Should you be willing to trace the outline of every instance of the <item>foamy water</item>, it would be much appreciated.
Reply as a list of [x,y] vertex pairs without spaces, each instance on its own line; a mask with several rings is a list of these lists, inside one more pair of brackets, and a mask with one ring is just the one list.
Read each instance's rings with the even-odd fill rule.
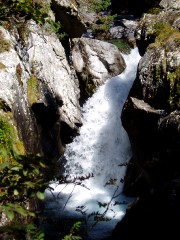
[[[118,204],[118,202],[124,202],[129,201],[121,194],[123,186],[123,179],[126,171],[126,167],[120,164],[128,162],[131,156],[131,146],[126,132],[122,126],[120,117],[123,105],[127,97],[136,75],[137,65],[140,59],[137,48],[132,50],[129,55],[123,55],[127,65],[125,71],[121,74],[109,80],[94,93],[92,97],[85,103],[82,109],[82,121],[83,125],[80,130],[80,135],[70,144],[66,145],[66,150],[64,156],[67,162],[64,166],[65,170],[65,175],[71,176],[72,179],[78,176],[91,176],[90,178],[81,182],[77,180],[72,184],[60,184],[53,183],[49,186],[54,187],[54,191],[50,193],[47,188],[46,195],[48,200],[47,209],[57,216],[81,216],[84,211],[84,217],[87,221],[88,232],[87,239],[101,239],[108,236],[115,225],[125,214],[126,204]],[[98,222],[94,221],[94,216],[87,218],[92,212],[99,212],[98,216],[102,216],[111,221],[107,221]]]

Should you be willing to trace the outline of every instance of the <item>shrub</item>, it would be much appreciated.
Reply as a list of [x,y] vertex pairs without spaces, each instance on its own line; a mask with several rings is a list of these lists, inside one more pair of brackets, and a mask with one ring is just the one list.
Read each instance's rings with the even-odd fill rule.
[[107,10],[108,8],[111,4],[111,0],[92,0],[90,1],[91,7],[89,8],[93,11],[98,13],[99,12]]
[[38,217],[38,213],[35,207],[30,205],[31,201],[34,200],[34,204],[36,199],[43,200],[44,198],[44,190],[47,186],[47,182],[45,182],[43,172],[46,167],[41,158],[37,156],[22,156],[14,154],[14,161],[11,165],[8,161],[0,165],[0,177],[1,175],[0,192],[1,201],[0,206],[0,212],[6,215],[9,219],[8,223],[0,227],[0,233],[6,233],[10,240],[13,235],[13,239],[17,240],[22,239],[31,239],[44,240],[44,233],[42,233],[34,223],[35,219]]
[[52,26],[53,31],[57,32],[58,31],[60,27],[60,23],[55,22],[51,20],[48,14],[50,9],[50,7],[45,1],[25,0],[6,0],[2,2],[0,2],[0,20],[6,20],[6,19],[14,17],[14,18],[19,19],[24,18],[24,20],[26,20],[33,19],[36,23],[40,24],[44,24],[47,23],[51,26]]

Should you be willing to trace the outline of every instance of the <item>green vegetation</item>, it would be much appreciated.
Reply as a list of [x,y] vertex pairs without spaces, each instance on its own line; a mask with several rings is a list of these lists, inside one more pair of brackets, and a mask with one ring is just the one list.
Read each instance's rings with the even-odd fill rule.
[[12,123],[11,118],[8,113],[5,113],[4,116],[1,112],[0,114],[0,163],[6,162],[13,162],[13,152],[15,152],[15,151],[19,154],[23,154],[24,152],[24,148],[23,143],[19,140],[18,135]]
[[155,15],[159,14],[162,10],[161,8],[155,7],[150,9],[149,9],[147,13],[150,14],[155,14]]
[[111,0],[90,0],[90,9],[94,12],[99,12],[107,10],[108,8],[111,4]]
[[8,121],[7,121],[5,117],[1,116],[0,121],[0,161],[1,163],[4,159],[8,159],[8,160],[12,159],[12,156],[11,151],[13,147],[12,145],[13,139],[13,132],[12,127]]
[[17,240],[22,239],[35,239],[40,240],[44,239],[44,233],[42,233],[34,223],[35,220],[38,216],[38,212],[37,208],[38,200],[44,200],[44,189],[48,186],[47,182],[45,182],[43,173],[47,167],[39,156],[22,156],[13,154],[14,160],[14,163],[5,162],[2,164],[0,164],[0,173],[1,177],[0,194],[1,199],[0,208],[0,213],[4,213],[9,220],[10,221],[0,228],[0,233],[8,235],[9,239],[13,238]]
[[151,37],[152,35],[155,39],[155,42],[150,45],[150,47],[158,47],[162,46],[166,47],[167,43],[171,41],[174,41],[179,47],[180,41],[180,32],[179,30],[174,28],[168,23],[163,23],[161,20],[153,25],[152,31],[150,35]]
[[[111,15],[108,13],[104,14],[103,12],[107,11],[111,4],[111,1],[109,0],[90,0],[85,4],[88,6],[88,10],[89,12],[93,12],[97,13],[97,20],[95,24],[91,24],[90,28],[93,30],[94,34],[103,33],[107,33],[114,20],[114,17],[115,19],[116,15]],[[84,0],[82,3],[79,4],[83,5],[84,4]]]
[[6,20],[10,18],[29,20],[32,19],[37,23],[42,25],[46,23],[50,25],[52,31],[57,32],[58,31],[60,27],[60,23],[54,21],[50,19],[49,14],[48,16],[50,9],[50,5],[44,0],[39,1],[37,0],[6,0],[0,2],[0,20]]
[[78,222],[74,223],[74,224],[70,230],[70,234],[65,236],[63,239],[64,240],[81,240],[83,239],[79,236],[74,235],[78,233],[80,229],[81,223],[79,220]]
[[46,9],[43,5],[43,3],[41,2],[30,0],[4,0],[6,1],[1,1],[0,6],[0,11],[1,19],[5,19],[12,16],[19,18],[19,17],[23,17],[26,19],[32,19],[39,23],[43,24],[48,16]]
[[92,94],[96,91],[97,86],[95,86],[94,82],[93,82],[91,77],[87,75],[83,80],[85,84],[84,83],[85,90],[87,94],[89,97],[93,95]]
[[[150,34],[154,39],[154,43],[150,44],[148,48],[154,48],[163,47],[167,53],[169,50],[169,48],[175,49],[179,49],[180,45],[180,32],[179,30],[172,27],[169,23],[165,23],[161,21],[157,21],[153,26],[152,31]],[[163,62],[162,60],[161,66],[157,65],[155,71],[155,79],[158,81],[165,79],[169,81],[170,88],[169,103],[171,110],[178,108],[180,101],[180,81],[179,83],[180,75],[180,67],[178,67],[173,71],[172,67],[167,73],[166,59],[165,58]]]
[[156,82],[159,82],[166,78],[167,73],[166,72],[166,60],[164,61],[162,61],[161,64],[158,64],[154,65],[154,80],[156,80]]
[[32,74],[28,80],[27,83],[27,90],[28,100],[31,105],[36,102],[37,102],[38,98],[39,100],[40,94],[38,88],[38,80],[36,76]]
[[120,39],[114,39],[107,41],[113,44],[118,47],[118,49],[122,52],[126,54],[129,54],[131,50],[131,47],[127,41]]
[[180,66],[175,70],[177,71],[168,74],[168,79],[170,83],[170,93],[169,102],[171,106],[172,109],[175,109],[179,107],[180,103]]
[[103,15],[99,16],[97,23],[97,24],[91,26],[92,30],[96,33],[101,32],[105,32],[105,33],[109,31],[107,30],[109,30],[111,26],[114,21],[115,15],[114,16],[108,15]]
[[5,234],[8,239],[22,240],[29,239],[44,240],[44,235],[34,223],[37,218],[39,218],[37,205],[39,201],[44,199],[44,191],[48,184],[45,180],[44,173],[48,170],[42,158],[38,156],[26,155],[23,143],[19,139],[18,134],[12,120],[12,115],[9,111],[5,112],[6,107],[4,102],[2,100],[0,103],[0,174],[1,178],[0,185],[0,217],[3,213],[9,220],[6,223],[0,227],[0,238]]
[[10,50],[11,44],[9,40],[5,39],[2,31],[0,31],[0,53],[6,52]]

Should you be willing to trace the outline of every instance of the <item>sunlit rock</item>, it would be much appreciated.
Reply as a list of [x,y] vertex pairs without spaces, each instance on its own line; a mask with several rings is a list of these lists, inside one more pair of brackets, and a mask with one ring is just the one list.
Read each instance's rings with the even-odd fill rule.
[[98,40],[94,39],[84,38],[73,38],[72,41],[72,61],[76,72],[82,81],[86,84],[86,88],[89,94],[91,95],[97,87],[101,85],[108,79],[121,73],[125,68],[125,62],[122,56],[117,47],[112,44]]
[[178,9],[179,11],[180,7],[180,0],[162,0],[159,5],[164,8],[167,9],[171,8],[172,9]]

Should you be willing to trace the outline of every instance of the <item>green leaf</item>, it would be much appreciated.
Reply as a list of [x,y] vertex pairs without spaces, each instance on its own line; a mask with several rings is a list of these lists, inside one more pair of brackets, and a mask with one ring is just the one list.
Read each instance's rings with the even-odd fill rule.
[[15,205],[14,207],[14,211],[20,214],[25,217],[29,215],[28,211],[20,206],[19,205]]
[[35,217],[35,213],[33,212],[28,211],[28,215],[34,217]]
[[39,175],[39,170],[38,169],[34,169],[33,172],[34,174]]
[[0,164],[0,168],[4,168],[9,166],[9,162],[5,162]]
[[5,213],[8,218],[12,221],[14,217],[14,212],[12,211],[7,210],[9,209],[5,209]]
[[43,168],[46,168],[46,165],[44,163],[40,162],[39,161],[39,165]]
[[34,188],[34,183],[29,181],[27,181],[22,184],[24,185],[28,188]]
[[28,172],[27,170],[23,170],[23,175],[26,176],[27,176]]
[[39,191],[36,193],[37,198],[41,200],[44,200],[45,196],[44,193],[43,193]]
[[17,189],[14,189],[14,195],[19,195],[19,193]]
[[38,239],[40,240],[44,240],[45,233],[44,235],[44,233],[40,233],[38,236]]
[[12,167],[11,170],[15,171],[19,171],[20,169],[20,167],[16,166],[14,167]]
[[33,224],[28,224],[26,228],[28,230],[26,231],[36,230],[38,228]]

